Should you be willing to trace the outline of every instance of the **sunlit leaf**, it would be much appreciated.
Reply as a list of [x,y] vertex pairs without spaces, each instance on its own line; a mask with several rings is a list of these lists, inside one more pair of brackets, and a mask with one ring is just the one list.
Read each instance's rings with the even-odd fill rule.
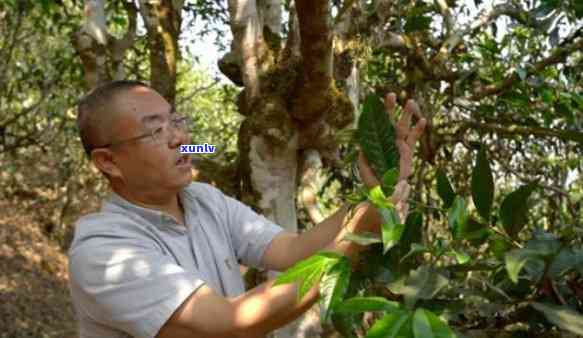
[[324,272],[324,268],[320,267],[309,271],[305,274],[301,280],[298,290],[298,301],[304,298],[304,297],[315,285],[319,281],[322,276]]
[[452,250],[451,252],[452,254],[456,259],[459,264],[464,264],[468,263],[471,259],[471,257],[466,253],[460,250]]
[[385,253],[397,244],[401,238],[402,235],[405,228],[405,224],[401,223],[397,214],[394,208],[381,208],[380,211],[383,218],[383,222],[381,226],[383,249]]
[[462,197],[456,196],[452,206],[449,210],[448,221],[449,226],[452,232],[454,239],[459,239],[462,237],[464,228],[465,228],[469,217],[468,212],[465,201]]
[[344,257],[326,271],[320,282],[320,313],[322,322],[326,322],[329,320],[331,313],[337,305],[341,302],[345,295],[349,285],[351,272],[351,267],[347,257]]
[[392,203],[390,203],[389,199],[386,197],[381,186],[380,185],[373,188],[369,191],[368,198],[376,207],[381,208],[388,208],[392,207]]
[[300,300],[320,279],[323,273],[336,263],[345,258],[345,257],[339,254],[331,252],[321,252],[308,258],[296,264],[285,272],[278,276],[274,284],[275,286],[288,283],[299,282],[299,291],[298,296]]

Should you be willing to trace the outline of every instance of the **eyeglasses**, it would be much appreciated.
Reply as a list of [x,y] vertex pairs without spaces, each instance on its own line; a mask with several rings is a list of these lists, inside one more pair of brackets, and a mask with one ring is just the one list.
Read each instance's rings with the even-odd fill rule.
[[107,148],[129,142],[137,141],[143,139],[150,137],[152,142],[156,144],[169,142],[171,136],[170,127],[174,130],[178,130],[187,133],[189,132],[188,128],[192,123],[192,119],[189,117],[175,113],[164,123],[141,135],[127,139],[110,143],[102,146],[92,147],[91,150],[102,148]]

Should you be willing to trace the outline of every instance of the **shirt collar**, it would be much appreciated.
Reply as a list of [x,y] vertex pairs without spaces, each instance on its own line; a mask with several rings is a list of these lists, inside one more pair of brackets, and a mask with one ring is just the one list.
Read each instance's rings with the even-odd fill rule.
[[[152,224],[158,226],[167,226],[167,225],[175,222],[174,217],[164,212],[159,210],[142,207],[130,202],[118,194],[112,191],[109,196],[102,205],[102,211],[119,212],[126,214],[136,214]],[[187,189],[182,189],[179,193],[179,197],[186,213],[187,211],[187,205],[191,205],[193,202],[192,197]]]

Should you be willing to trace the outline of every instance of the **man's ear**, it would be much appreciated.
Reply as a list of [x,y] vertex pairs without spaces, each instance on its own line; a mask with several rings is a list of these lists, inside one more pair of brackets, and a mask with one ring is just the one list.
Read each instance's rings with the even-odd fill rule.
[[122,173],[119,168],[114,158],[113,159],[113,154],[109,149],[105,148],[98,149],[94,149],[91,153],[91,158],[93,162],[99,170],[106,174],[111,178],[122,178]]

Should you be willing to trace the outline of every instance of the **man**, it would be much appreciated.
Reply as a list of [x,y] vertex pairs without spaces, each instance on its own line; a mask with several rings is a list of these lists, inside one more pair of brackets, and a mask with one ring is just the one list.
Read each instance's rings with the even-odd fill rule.
[[[297,300],[297,286],[293,284],[274,287],[271,280],[245,293],[237,263],[281,271],[321,250],[336,251],[354,258],[362,248],[353,243],[341,240],[347,232],[378,231],[380,219],[375,209],[366,203],[359,205],[353,217],[344,225],[346,208],[341,209],[311,230],[300,234],[288,233],[242,204],[206,184],[192,183],[191,162],[188,156],[179,154],[179,145],[191,143],[186,128],[187,118],[180,115],[156,92],[144,84],[132,81],[119,81],[106,84],[94,90],[80,101],[78,123],[84,148],[94,164],[108,179],[113,193],[99,212],[82,217],[76,224],[76,233],[69,253],[70,289],[80,325],[81,337],[149,337],[170,338],[193,337],[260,337],[296,318],[317,300],[318,291],[316,287],[301,301]],[[412,150],[426,122],[422,118],[413,129],[409,129],[411,113],[419,115],[416,105],[410,102],[397,126],[397,142],[401,155],[401,180],[393,197],[395,202],[404,208],[408,187],[406,180],[411,172]],[[370,187],[379,184],[362,155],[360,161],[362,178]],[[387,107],[391,110],[395,103],[395,95],[387,97]]]

